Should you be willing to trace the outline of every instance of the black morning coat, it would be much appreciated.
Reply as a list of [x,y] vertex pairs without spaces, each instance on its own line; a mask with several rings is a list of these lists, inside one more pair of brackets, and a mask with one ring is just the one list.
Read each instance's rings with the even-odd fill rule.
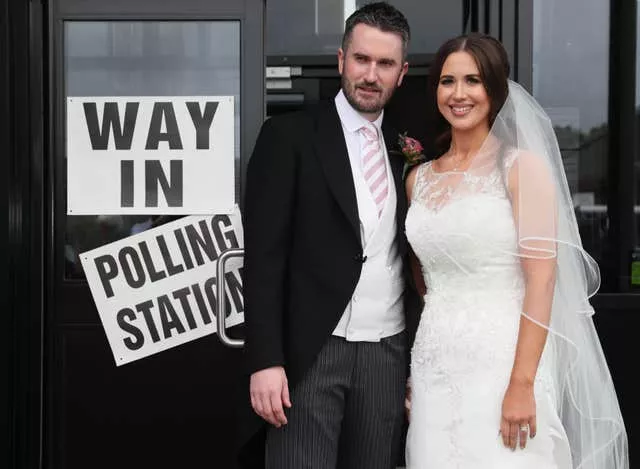
[[[353,294],[364,262],[355,189],[344,134],[333,100],[305,111],[270,118],[263,124],[248,166],[243,221],[245,241],[244,282],[246,344],[245,348],[246,370],[239,390],[240,406],[238,442],[242,448],[240,459],[243,467],[262,467],[263,445],[265,422],[253,412],[250,403],[248,377],[255,371],[278,365],[285,366],[290,389],[294,388],[333,332]],[[415,331],[420,301],[412,286],[407,260],[408,246],[404,231],[407,202],[403,178],[404,160],[398,144],[398,133],[383,121],[382,129],[397,194],[397,240],[399,251],[404,260],[408,288],[405,293],[405,307],[410,341]]]

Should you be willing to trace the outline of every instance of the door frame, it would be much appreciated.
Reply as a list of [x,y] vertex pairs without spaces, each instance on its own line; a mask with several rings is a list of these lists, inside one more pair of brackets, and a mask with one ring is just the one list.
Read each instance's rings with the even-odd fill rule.
[[41,462],[42,418],[42,385],[44,306],[44,284],[45,256],[43,252],[44,229],[43,198],[45,184],[44,131],[43,81],[44,57],[43,5],[33,0],[22,2],[3,2],[0,7],[0,111],[5,118],[0,129],[0,140],[2,147],[0,154],[0,171],[5,190],[0,198],[7,223],[7,237],[1,261],[3,277],[0,281],[0,296],[4,301],[1,311],[3,322],[0,335],[0,435],[0,467],[23,468],[39,467]]
[[[32,0],[24,2],[2,2],[0,9],[0,63],[9,65],[0,70],[0,100],[8,104],[1,109],[10,125],[1,127],[0,132],[4,155],[0,160],[2,179],[7,189],[0,200],[7,213],[8,227],[7,247],[1,260],[3,275],[0,292],[6,303],[3,313],[6,327],[0,328],[0,429],[9,437],[0,439],[0,466],[10,468],[54,468],[56,459],[55,449],[51,445],[57,396],[53,392],[61,373],[55,330],[56,293],[64,281],[60,258],[63,241],[65,196],[61,194],[63,174],[59,165],[65,150],[64,127],[64,21],[74,20],[83,21],[201,21],[232,20],[240,22],[241,45],[240,56],[241,83],[240,124],[240,204],[244,190],[243,182],[247,164],[265,114],[265,60],[263,50],[265,0],[227,0],[223,2],[204,0],[112,0]],[[86,289],[86,282],[76,282],[78,287]]]

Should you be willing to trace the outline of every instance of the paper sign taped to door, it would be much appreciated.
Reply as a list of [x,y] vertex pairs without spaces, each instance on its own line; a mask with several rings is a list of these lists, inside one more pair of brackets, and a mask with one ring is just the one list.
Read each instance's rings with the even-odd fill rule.
[[[123,365],[216,332],[217,297],[218,293],[216,285],[218,259],[225,250],[244,247],[243,232],[238,206],[231,215],[189,216],[81,254],[80,257],[90,289],[117,365]],[[225,267],[225,279],[227,326],[233,326],[244,322],[244,309],[242,285],[242,258],[230,258]]]
[[114,96],[110,97],[69,97],[66,102],[67,120],[67,210],[69,215],[114,214],[189,214],[231,213],[235,203],[234,177],[235,153],[235,116],[233,96]]

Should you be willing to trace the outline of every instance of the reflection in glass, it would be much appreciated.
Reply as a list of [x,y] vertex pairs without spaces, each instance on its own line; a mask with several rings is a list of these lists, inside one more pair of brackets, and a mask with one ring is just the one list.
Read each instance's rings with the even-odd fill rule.
[[[346,18],[356,9],[369,2],[365,0],[298,0],[294,2],[289,0],[269,0],[266,4],[266,47],[267,55],[274,56],[303,55],[335,55],[340,46]],[[463,0],[442,2],[438,0],[390,0],[389,3],[397,7],[407,18],[411,29],[412,35],[409,53],[418,54],[433,54],[445,40],[462,33],[463,9]]]
[[[609,72],[609,3],[598,0],[534,0],[533,80],[533,94],[549,114],[556,130],[574,203],[577,218],[584,247],[601,265],[607,256],[608,248],[606,244],[609,230],[607,189]],[[576,11],[580,11],[580,19],[576,21]]]
[[[236,177],[239,178],[240,138],[240,29],[238,21],[184,22],[69,21],[65,23],[65,74],[66,96],[235,96],[235,143]],[[97,216],[67,216],[65,235],[65,278],[84,278],[78,257],[80,253],[123,238],[177,218],[164,216],[140,216],[101,215]],[[239,186],[236,178],[236,198]]]

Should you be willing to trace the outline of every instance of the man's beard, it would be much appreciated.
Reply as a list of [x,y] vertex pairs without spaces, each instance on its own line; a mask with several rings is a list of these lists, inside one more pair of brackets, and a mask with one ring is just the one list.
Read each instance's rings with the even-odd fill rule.
[[[342,80],[342,88],[346,98],[349,103],[356,111],[364,113],[375,113],[379,112],[384,108],[396,89],[385,90],[378,86],[372,86],[370,87],[365,83],[354,84],[348,80],[343,75]],[[371,88],[380,93],[378,99],[373,100],[371,101],[363,102],[356,97],[356,91],[358,87],[366,87]]]

